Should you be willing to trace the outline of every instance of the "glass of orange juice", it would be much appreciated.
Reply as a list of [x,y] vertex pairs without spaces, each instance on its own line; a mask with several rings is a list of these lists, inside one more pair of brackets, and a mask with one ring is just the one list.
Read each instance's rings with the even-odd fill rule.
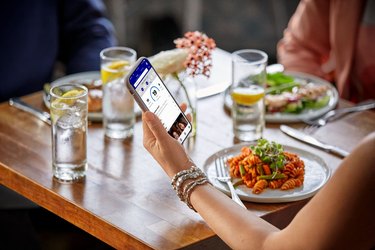
[[233,131],[235,138],[241,141],[253,141],[262,137],[265,124],[265,103],[264,103],[266,79],[266,69],[268,58],[267,54],[261,50],[244,49],[232,53],[232,84],[230,89],[230,93],[232,100],[232,109]]
[[103,118],[103,125],[106,137],[117,139],[124,139],[133,136],[133,129],[135,121],[134,100],[127,88],[124,80],[131,67],[136,60],[137,55],[135,50],[125,47],[112,47],[102,50],[100,54],[101,60],[101,76],[103,92],[102,106]]

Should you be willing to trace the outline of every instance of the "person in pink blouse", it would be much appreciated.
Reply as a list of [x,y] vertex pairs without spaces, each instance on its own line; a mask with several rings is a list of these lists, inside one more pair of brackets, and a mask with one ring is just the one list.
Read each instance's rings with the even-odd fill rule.
[[286,70],[303,72],[312,74],[323,78],[334,83],[338,90],[340,97],[356,102],[375,97],[375,51],[374,47],[375,35],[375,0],[301,0],[284,33],[284,37],[278,43],[277,50],[279,63],[283,64]]

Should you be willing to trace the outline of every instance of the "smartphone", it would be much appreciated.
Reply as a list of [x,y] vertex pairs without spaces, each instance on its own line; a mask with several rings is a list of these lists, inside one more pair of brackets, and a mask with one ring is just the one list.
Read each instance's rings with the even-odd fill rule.
[[154,113],[158,116],[169,135],[170,135],[182,144],[188,136],[192,130],[192,126],[167,88],[160,77],[152,66],[148,59],[144,57],[140,57],[137,61],[127,76],[126,81],[127,87],[140,107],[144,111],[150,111]]

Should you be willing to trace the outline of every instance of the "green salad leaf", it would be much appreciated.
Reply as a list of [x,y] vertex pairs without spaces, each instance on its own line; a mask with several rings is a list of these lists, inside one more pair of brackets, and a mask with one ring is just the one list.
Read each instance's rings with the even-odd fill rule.
[[303,104],[305,108],[314,109],[318,109],[324,107],[329,104],[330,98],[328,95],[326,95],[316,100],[303,100]]
[[291,91],[294,87],[299,86],[300,86],[300,84],[296,82],[288,82],[290,83],[286,83],[279,85],[271,87],[268,87],[266,90],[266,94],[280,94],[285,91]]
[[267,84],[272,87],[274,86],[278,86],[287,83],[291,83],[295,81],[294,77],[283,74],[285,73],[279,72],[275,72],[277,73],[271,73],[273,74],[267,73]]
[[280,94],[283,92],[287,91],[291,91],[294,87],[299,86],[300,86],[300,83],[296,82],[294,78],[294,77],[283,74],[285,73],[279,72],[275,72],[277,73],[268,73],[267,76],[267,86],[266,93],[269,94]]
[[305,107],[303,104],[303,102],[300,101],[296,102],[288,103],[283,111],[283,112],[288,113],[293,113],[297,114],[301,112],[302,112]]

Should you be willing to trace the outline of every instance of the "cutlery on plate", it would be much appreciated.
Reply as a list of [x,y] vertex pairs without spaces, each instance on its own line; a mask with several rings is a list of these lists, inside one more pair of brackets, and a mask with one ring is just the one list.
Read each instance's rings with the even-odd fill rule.
[[346,151],[336,146],[325,143],[324,143],[309,135],[305,133],[291,127],[284,125],[280,125],[280,130],[286,134],[305,143],[312,145],[316,147],[335,154],[344,158],[345,157],[349,155],[349,152]]
[[326,125],[327,122],[335,120],[339,118],[345,114],[355,112],[362,111],[375,108],[375,100],[370,100],[358,104],[354,106],[350,107],[333,110],[330,111],[321,117],[317,119],[309,120],[308,119],[302,120],[309,125],[316,126],[318,127]]
[[10,98],[9,101],[9,105],[17,108],[23,111],[27,112],[31,114],[48,124],[51,125],[50,115],[49,113],[38,109],[24,102],[21,99],[17,98]]
[[226,159],[222,158],[224,157],[220,157],[215,160],[215,166],[217,178],[219,181],[227,183],[228,186],[230,190],[232,199],[233,200],[238,204],[244,208],[247,209],[245,205],[243,204],[241,200],[238,196],[235,190],[227,169],[226,166]]

